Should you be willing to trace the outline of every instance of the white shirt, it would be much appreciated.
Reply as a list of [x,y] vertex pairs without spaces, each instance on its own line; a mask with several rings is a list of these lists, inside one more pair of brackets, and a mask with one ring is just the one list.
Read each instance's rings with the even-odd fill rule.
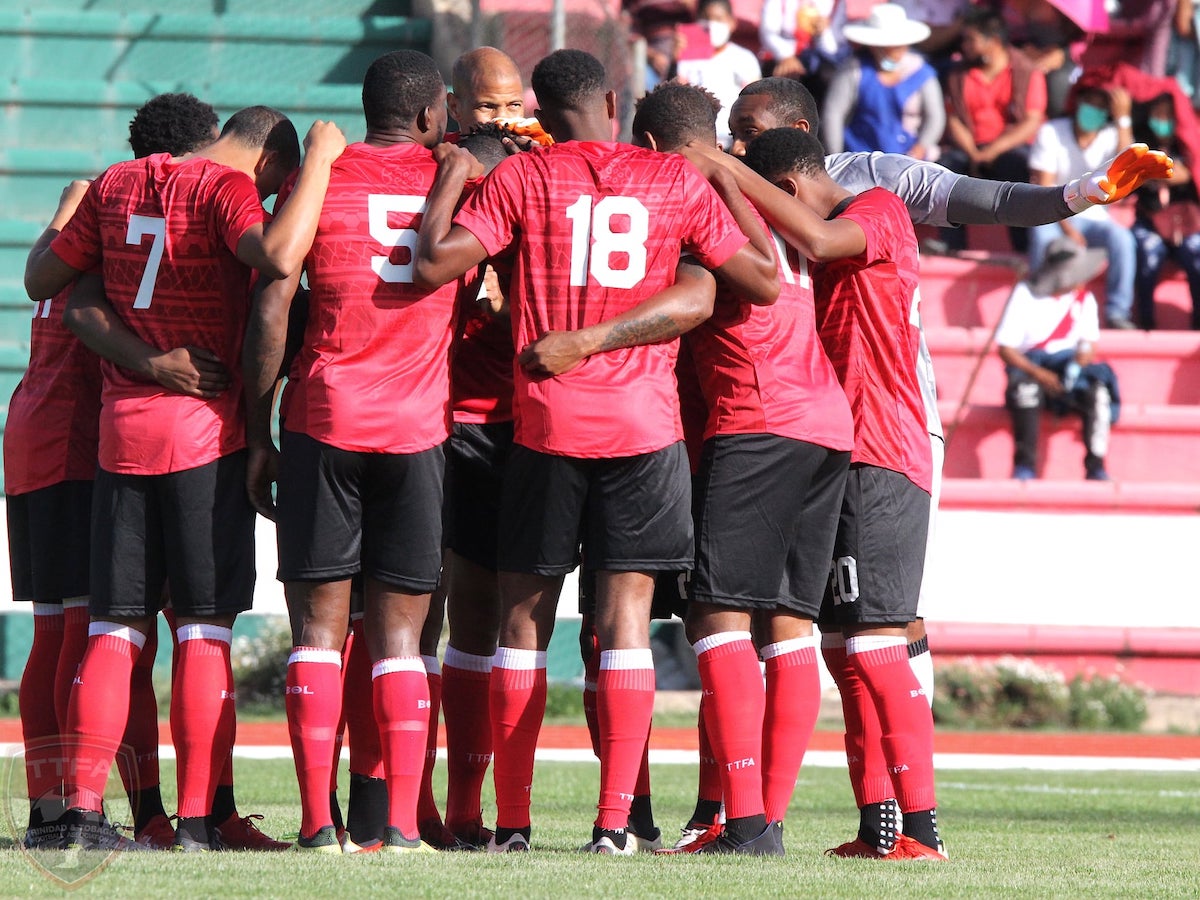
[[[1087,148],[1081,148],[1074,134],[1072,120],[1068,118],[1057,118],[1044,123],[1039,129],[1031,148],[1029,166],[1031,171],[1052,173],[1054,183],[1065,183],[1084,174],[1098,169],[1118,152],[1118,130],[1113,124],[1107,124],[1099,130]],[[1104,206],[1095,205],[1076,215],[1083,218],[1100,219],[1108,218],[1109,214]]]
[[682,60],[677,65],[677,74],[683,81],[709,90],[722,104],[716,123],[717,135],[723,146],[728,147],[732,141],[728,122],[730,109],[745,86],[762,78],[761,65],[754,53],[748,49],[732,42],[727,42],[708,59]]
[[1035,348],[1054,353],[1077,348],[1081,341],[1095,343],[1099,338],[1099,320],[1096,299],[1090,290],[1074,290],[1055,296],[1035,296],[1027,282],[1023,281],[1016,285],[996,333],[996,343],[1000,346],[1013,348],[1023,353]]

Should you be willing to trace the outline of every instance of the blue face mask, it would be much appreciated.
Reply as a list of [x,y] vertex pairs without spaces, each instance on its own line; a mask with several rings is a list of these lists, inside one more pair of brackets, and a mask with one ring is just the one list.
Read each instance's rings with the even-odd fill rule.
[[890,73],[898,70],[900,64],[900,60],[885,57],[878,60],[878,66],[881,71]]
[[1168,139],[1174,136],[1175,132],[1175,120],[1151,117],[1147,121],[1148,129],[1157,137],[1161,139]]
[[1086,103],[1080,103],[1075,114],[1075,121],[1080,130],[1089,133],[1097,131],[1108,121],[1109,115],[1106,109]]

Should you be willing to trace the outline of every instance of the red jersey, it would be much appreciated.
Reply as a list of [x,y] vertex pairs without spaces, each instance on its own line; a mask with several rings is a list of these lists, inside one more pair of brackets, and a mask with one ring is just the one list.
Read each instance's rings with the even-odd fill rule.
[[284,427],[348,451],[414,454],[442,444],[449,437],[450,415],[449,359],[458,282],[427,292],[413,285],[414,255],[421,213],[438,167],[429,150],[417,144],[403,143],[382,147],[358,143],[349,146],[334,164],[315,239],[304,265],[311,291],[307,327],[293,371],[295,375],[284,417]]
[[68,265],[84,271],[100,263],[107,297],[120,318],[140,339],[162,350],[193,344],[217,354],[233,378],[230,387],[217,398],[207,400],[165,391],[159,385],[138,379],[111,363],[102,361],[103,385],[99,454],[101,468],[120,474],[153,475],[196,468],[245,446],[243,403],[240,374],[242,345],[248,309],[251,269],[235,258],[238,241],[252,227],[266,218],[253,181],[243,173],[201,157],[177,161],[166,153],[113,165],[92,184],[70,222],[50,247]]
[[[517,250],[510,292],[515,346],[519,350],[551,330],[576,330],[619,315],[672,283],[681,253],[692,252],[705,267],[718,267],[747,242],[726,206],[697,170],[681,156],[654,152],[616,143],[572,141],[512,156],[492,171],[454,219],[478,238],[490,257],[513,245]],[[674,366],[679,342],[673,341],[598,353],[561,376],[534,379],[517,367],[514,382],[515,441],[543,453],[594,458],[625,457],[659,450],[682,439]]]
[[511,326],[507,320],[493,316],[479,309],[476,302],[461,303],[458,333],[452,368],[453,420],[458,423],[481,424],[512,421],[513,417],[512,406],[513,368],[515,355]]
[[854,447],[854,428],[846,397],[816,332],[813,290],[807,261],[770,230],[775,247],[781,293],[773,306],[755,306],[741,301],[725,287],[719,284],[713,316],[683,337],[691,350],[709,410],[704,435],[764,433],[808,442],[840,452]]
[[4,462],[5,492],[20,495],[65,481],[94,479],[97,462],[101,386],[100,359],[75,338],[61,321],[71,287],[52,298],[33,305],[29,364],[10,401],[4,429]]
[[855,442],[850,461],[895,470],[929,493],[932,483],[932,460],[924,406],[917,375],[920,336],[917,303],[919,261],[917,243],[907,208],[896,195],[877,187],[856,196],[838,216],[858,223],[866,235],[866,249],[862,255],[813,266],[818,332],[850,403],[855,429]]

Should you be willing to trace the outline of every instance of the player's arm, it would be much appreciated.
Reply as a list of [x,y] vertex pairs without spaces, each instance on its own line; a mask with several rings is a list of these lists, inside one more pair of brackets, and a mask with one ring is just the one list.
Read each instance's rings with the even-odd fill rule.
[[216,354],[205,348],[190,345],[163,351],[145,342],[134,333],[117,314],[105,297],[102,279],[98,273],[86,273],[79,277],[70,293],[63,316],[64,324],[93,352],[145,380],[155,382],[170,392],[206,399],[215,398],[230,386],[229,372]]
[[736,290],[740,298],[754,305],[772,305],[778,297],[779,287],[777,262],[771,241],[753,214],[749,204],[734,179],[722,170],[714,170],[708,180],[729,209],[740,229],[748,240],[732,257],[714,270]]
[[39,301],[53,297],[80,274],[80,270],[71,267],[50,249],[50,245],[70,220],[90,186],[90,182],[76,179],[66,186],[61,194],[58,206],[48,226],[34,243],[27,258],[24,279],[27,293],[32,300]]
[[670,340],[697,326],[711,316],[717,285],[712,274],[693,259],[684,258],[677,266],[674,284],[658,292],[627,311],[602,322],[574,331],[552,331],[523,348],[518,355],[518,363],[531,374],[543,376],[559,375],[572,369],[588,357],[596,353]]
[[414,282],[424,289],[434,289],[460,276],[487,257],[486,249],[468,229],[453,225],[453,217],[466,180],[482,175],[482,166],[469,152],[453,145],[442,143],[435,148],[434,155],[438,162],[438,171],[428,196],[415,251]]
[[244,233],[238,241],[236,253],[239,260],[273,279],[282,279],[298,271],[314,239],[319,217],[329,183],[332,164],[346,147],[345,137],[335,124],[318,120],[311,127],[305,139],[305,157],[294,188],[282,208],[268,226],[254,225]]
[[242,368],[246,413],[247,466],[246,485],[249,498],[256,510],[269,519],[275,519],[275,507],[270,485],[276,480],[278,452],[271,437],[271,419],[287,350],[289,318],[292,302],[299,288],[300,270],[287,278],[261,283],[255,288],[243,346]]

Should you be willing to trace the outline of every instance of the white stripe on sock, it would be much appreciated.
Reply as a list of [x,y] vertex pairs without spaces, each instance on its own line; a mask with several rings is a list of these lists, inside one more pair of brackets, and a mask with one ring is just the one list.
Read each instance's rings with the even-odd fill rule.
[[711,635],[701,639],[694,644],[693,648],[697,656],[709,650],[738,641],[751,641],[751,634],[747,631],[740,631],[736,632],[724,632]]

